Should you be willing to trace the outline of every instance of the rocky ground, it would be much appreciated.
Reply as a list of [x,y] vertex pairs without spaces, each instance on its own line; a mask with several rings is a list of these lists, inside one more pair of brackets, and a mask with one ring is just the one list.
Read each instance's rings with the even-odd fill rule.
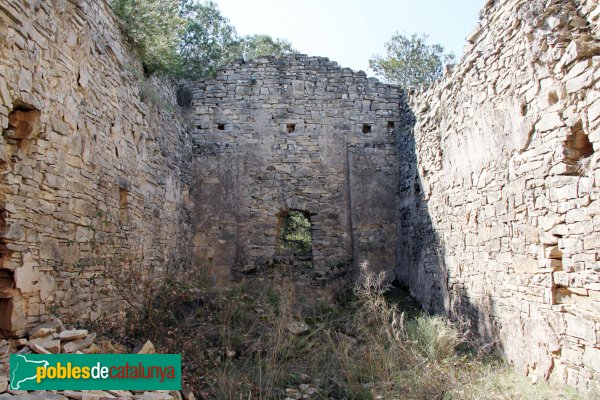
[[[195,400],[195,396],[188,387],[180,391],[125,391],[121,390],[61,391],[33,391],[11,390],[9,378],[11,354],[62,354],[66,353],[75,354],[122,353],[128,353],[127,348],[120,344],[99,337],[96,333],[83,329],[67,329],[60,320],[55,319],[35,327],[29,332],[28,337],[13,339],[6,339],[0,340],[0,399],[30,400],[65,400],[69,399],[84,400],[132,399],[141,400]],[[151,354],[156,352],[154,345],[151,341],[145,341],[133,350],[133,353],[142,354]]]

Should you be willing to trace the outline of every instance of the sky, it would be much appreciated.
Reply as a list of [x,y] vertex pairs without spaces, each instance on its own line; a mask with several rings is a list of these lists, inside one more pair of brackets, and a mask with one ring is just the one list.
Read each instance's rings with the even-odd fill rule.
[[290,41],[299,52],[314,56],[324,56],[338,62],[341,66],[364,71],[369,75],[374,75],[368,68],[368,60],[375,54],[385,55],[385,44],[396,31],[409,35],[415,33],[429,35],[428,44],[440,44],[449,52],[453,52],[459,59],[462,54],[466,35],[476,27],[480,8],[485,0],[265,0],[215,0],[224,16],[230,19],[240,35],[265,34]]

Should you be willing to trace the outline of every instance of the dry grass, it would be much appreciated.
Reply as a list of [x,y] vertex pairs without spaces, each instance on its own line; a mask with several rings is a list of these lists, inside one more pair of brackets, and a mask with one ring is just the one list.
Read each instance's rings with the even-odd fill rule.
[[339,370],[344,377],[347,391],[347,397],[360,399],[379,398],[434,399],[444,397],[452,385],[452,378],[445,370],[446,361],[454,354],[454,350],[461,340],[457,330],[453,328],[443,318],[422,315],[407,321],[402,313],[385,299],[384,294],[387,289],[384,274],[375,275],[369,272],[366,263],[362,267],[363,283],[355,289],[356,299],[351,313],[353,317],[350,333],[342,340],[331,342],[336,357]]
[[[497,359],[483,357],[449,321],[438,316],[404,313],[386,299],[385,276],[371,274],[365,264],[360,285],[356,287],[350,300],[344,303],[321,301],[317,295],[300,290],[289,279],[269,284],[254,282],[242,283],[233,290],[208,292],[207,288],[172,286],[157,304],[153,316],[162,320],[148,325],[152,330],[140,329],[138,333],[147,337],[150,331],[157,346],[167,352],[183,353],[185,380],[194,387],[199,397],[209,399],[298,399],[309,390],[312,399],[577,399],[594,398],[568,388],[548,386],[545,382],[533,385],[524,378],[517,377],[510,368]],[[291,321],[303,321],[309,325],[309,331],[300,335],[291,334],[287,328]]]

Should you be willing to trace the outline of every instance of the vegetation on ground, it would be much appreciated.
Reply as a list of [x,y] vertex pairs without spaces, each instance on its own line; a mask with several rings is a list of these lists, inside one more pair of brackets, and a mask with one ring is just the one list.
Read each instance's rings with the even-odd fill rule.
[[[541,381],[534,385],[525,378],[516,376],[498,357],[478,351],[480,346],[446,319],[414,310],[401,310],[388,298],[398,298],[398,294],[386,297],[387,286],[383,275],[374,275],[364,267],[361,282],[351,293],[341,294],[334,299],[304,285],[300,290],[289,276],[267,283],[263,280],[245,281],[232,289],[214,289],[203,276],[189,276],[185,284],[171,281],[162,288],[146,318],[131,324],[130,344],[150,338],[163,352],[182,353],[185,383],[193,386],[199,399],[293,399],[297,398],[332,399],[585,399],[586,395],[564,387],[553,387]],[[305,328],[298,332],[294,327],[299,325]]]

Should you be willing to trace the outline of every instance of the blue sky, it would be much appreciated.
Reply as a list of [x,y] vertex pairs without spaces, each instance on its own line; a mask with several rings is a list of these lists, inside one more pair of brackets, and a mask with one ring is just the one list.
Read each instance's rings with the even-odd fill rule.
[[325,56],[337,62],[342,66],[364,71],[371,75],[368,69],[368,59],[375,54],[384,54],[384,44],[396,31],[407,34],[422,33],[429,34],[429,44],[438,43],[459,57],[463,54],[464,38],[476,26],[480,9],[484,0],[282,0],[215,0],[224,15],[230,19],[240,35],[257,34],[261,33],[288,40],[301,52],[311,55]]

